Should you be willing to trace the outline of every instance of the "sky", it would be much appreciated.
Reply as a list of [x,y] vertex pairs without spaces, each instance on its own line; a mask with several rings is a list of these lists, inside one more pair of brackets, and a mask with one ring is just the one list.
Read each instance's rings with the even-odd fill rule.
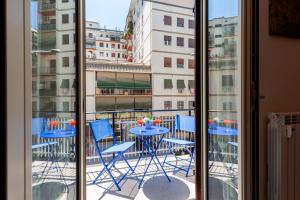
[[[106,28],[113,29],[117,26],[120,30],[124,30],[125,22],[127,16],[130,3],[131,0],[86,0],[86,19],[99,22],[103,26],[105,24]],[[238,4],[239,0],[209,0],[208,6],[209,12],[209,19],[220,17],[224,17],[237,16],[238,14]],[[31,19],[32,27],[37,28],[37,2],[31,2]]]
[[100,22],[101,26],[105,25],[107,29],[108,28],[111,29],[115,29],[117,26],[120,30],[124,30],[125,23],[130,3],[130,0],[86,0],[86,19],[89,20]]

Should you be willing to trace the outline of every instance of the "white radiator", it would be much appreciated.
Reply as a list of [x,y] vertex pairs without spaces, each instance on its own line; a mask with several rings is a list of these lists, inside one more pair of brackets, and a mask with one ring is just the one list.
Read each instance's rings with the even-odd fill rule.
[[268,200],[300,200],[300,113],[272,113],[269,115],[268,134]]

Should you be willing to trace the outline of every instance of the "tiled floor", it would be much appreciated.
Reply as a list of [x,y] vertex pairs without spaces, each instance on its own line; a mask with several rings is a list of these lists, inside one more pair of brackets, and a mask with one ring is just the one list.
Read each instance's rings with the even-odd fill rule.
[[[120,192],[115,186],[106,172],[94,185],[92,182],[102,168],[102,165],[88,165],[86,170],[87,174],[86,177],[87,185],[86,192],[88,200],[129,200],[127,199],[136,200],[186,200],[195,198],[195,189],[193,169],[190,172],[189,176],[186,178],[183,171],[176,170],[172,167],[166,165],[165,169],[172,182],[169,182],[160,169],[159,171],[154,164],[151,165],[145,178],[141,188],[139,190],[138,186],[146,165],[150,161],[148,160],[141,160],[133,175],[131,172],[120,184],[122,189]],[[51,169],[43,184],[54,182],[62,185],[68,185],[68,190],[65,188],[61,195],[57,196],[56,199],[74,199],[75,190],[74,189],[75,172],[74,164],[69,164],[64,167],[62,172],[66,180],[66,184],[62,180],[59,171],[56,169]],[[216,177],[220,177],[216,180],[221,180],[224,182],[230,182],[236,170],[236,165],[223,165],[225,164],[215,162],[210,169],[210,175]],[[113,170],[113,175],[118,176],[127,170],[124,162],[118,162]],[[43,163],[34,162],[35,170],[38,174],[43,168]],[[130,166],[135,166],[137,160],[133,159],[129,160]],[[38,185],[42,180],[38,180],[34,179],[35,185]],[[164,157],[159,157],[160,161],[162,161]],[[64,163],[58,164],[63,167]],[[234,183],[230,185],[234,187]],[[186,165],[185,163],[178,163]]]

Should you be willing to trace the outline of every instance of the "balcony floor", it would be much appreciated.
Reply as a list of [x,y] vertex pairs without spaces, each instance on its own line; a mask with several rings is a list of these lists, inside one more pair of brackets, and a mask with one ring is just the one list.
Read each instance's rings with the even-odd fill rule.
[[[161,170],[157,170],[156,166],[152,163],[145,178],[142,187],[138,190],[138,185],[145,169],[146,164],[149,162],[149,158],[147,159],[142,159],[136,169],[134,174],[129,173],[128,175],[120,184],[122,190],[120,192],[112,182],[108,174],[106,173],[100,177],[95,185],[92,182],[102,168],[101,164],[88,165],[86,170],[87,174],[86,177],[87,185],[86,192],[88,200],[137,200],[189,200],[195,198],[195,175],[193,175],[194,164],[188,177],[186,177],[183,171],[177,170],[170,166],[165,165],[165,169],[171,180],[171,182],[168,181]],[[62,172],[66,178],[66,182],[69,186],[69,192],[64,191],[57,199],[74,199],[75,189],[74,181],[75,179],[75,167],[74,163],[70,163],[64,167]],[[235,179],[228,175],[228,166],[226,166],[221,163],[215,162],[210,169],[210,174],[220,180],[227,182],[231,182]],[[64,183],[54,168],[49,173],[43,183],[57,182]],[[118,161],[113,171],[114,176],[118,176],[122,173],[127,171],[124,161]],[[46,162],[34,162],[35,167],[34,168],[36,172],[40,171],[44,168],[36,165],[42,165]],[[137,160],[132,158],[129,162],[130,166],[135,166]],[[41,183],[41,180],[33,179],[34,185]],[[65,163],[61,162],[58,166],[63,167]],[[162,162],[164,157],[163,156],[159,156],[160,161]],[[229,165],[236,170],[237,166],[235,165]],[[176,161],[171,156],[169,161]],[[188,166],[184,163],[182,163],[184,167]],[[184,158],[189,158],[186,156],[181,156]]]

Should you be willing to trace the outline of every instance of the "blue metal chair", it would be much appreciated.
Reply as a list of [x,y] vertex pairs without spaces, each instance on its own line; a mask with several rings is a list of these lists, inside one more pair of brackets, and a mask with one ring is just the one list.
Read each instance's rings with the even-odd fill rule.
[[[172,136],[171,138],[164,138],[163,141],[167,143],[168,151],[165,156],[163,164],[163,167],[165,163],[166,164],[174,167],[180,170],[182,170],[186,172],[186,176],[187,178],[191,166],[194,155],[195,143],[194,141],[185,140],[176,138],[175,135],[176,131],[185,131],[191,133],[195,133],[195,118],[191,116],[176,115],[175,122],[175,126],[173,127]],[[179,146],[183,148],[190,154],[190,158],[188,162],[189,163],[187,169],[180,167],[177,165],[177,161],[179,158],[173,153],[174,145],[175,145]],[[173,154],[175,156],[176,160],[176,165],[166,161],[169,154]]]
[[[131,170],[133,174],[134,172],[133,168],[130,166],[125,156],[124,155],[125,152],[135,144],[135,142],[131,142],[117,143],[116,141],[116,137],[110,124],[108,119],[100,119],[102,120],[97,120],[89,123],[91,130],[95,143],[96,149],[99,155],[100,159],[104,166],[103,168],[93,182],[94,185],[98,179],[105,171],[108,173],[116,187],[120,190],[121,190],[119,184],[126,176]],[[111,168],[115,165],[116,161],[121,160],[121,159],[125,161],[129,169],[126,173],[121,176],[117,182],[116,178],[112,175]],[[113,139],[113,145],[105,150],[101,151],[99,146],[98,143],[103,139],[107,138],[108,137],[112,137]],[[111,160],[107,163],[105,161],[103,157],[103,154],[116,154],[116,156]]]

